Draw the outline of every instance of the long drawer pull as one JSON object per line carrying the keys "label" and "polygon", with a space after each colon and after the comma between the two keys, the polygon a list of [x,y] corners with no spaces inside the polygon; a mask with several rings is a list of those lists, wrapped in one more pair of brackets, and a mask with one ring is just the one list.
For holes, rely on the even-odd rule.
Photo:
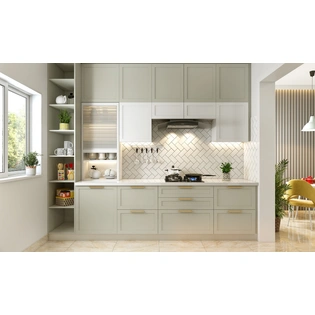
{"label": "long drawer pull", "polygon": [[143,210],[130,210],[131,213],[137,214],[141,213],[145,213],[145,211]]}
{"label": "long drawer pull", "polygon": [[178,188],[183,189],[192,189],[192,186],[178,186]]}
{"label": "long drawer pull", "polygon": [[104,189],[104,186],[89,186],[90,189]]}
{"label": "long drawer pull", "polygon": [[178,210],[178,212],[183,213],[191,213],[194,211],[192,210]]}
{"label": "long drawer pull", "polygon": [[228,213],[238,214],[242,213],[242,210],[228,210]]}
{"label": "long drawer pull", "polygon": [[243,188],[243,186],[228,186],[229,189],[239,189]]}
{"label": "long drawer pull", "polygon": [[144,186],[130,186],[131,189],[143,189],[146,187]]}
{"label": "long drawer pull", "polygon": [[192,198],[179,198],[179,201],[191,201],[194,199]]}

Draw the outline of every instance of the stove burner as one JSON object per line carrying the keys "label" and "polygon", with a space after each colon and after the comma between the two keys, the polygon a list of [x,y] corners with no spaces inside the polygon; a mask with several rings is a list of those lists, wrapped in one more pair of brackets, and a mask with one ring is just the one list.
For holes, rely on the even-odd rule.
{"label": "stove burner", "polygon": [[182,177],[180,175],[176,174],[173,174],[165,176],[165,182],[182,182]]}

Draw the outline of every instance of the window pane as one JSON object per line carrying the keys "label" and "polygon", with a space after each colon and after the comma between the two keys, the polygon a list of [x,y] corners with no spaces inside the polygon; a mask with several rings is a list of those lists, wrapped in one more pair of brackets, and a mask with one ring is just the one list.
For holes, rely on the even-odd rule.
{"label": "window pane", "polygon": [[26,98],[22,96],[11,91],[9,91],[8,94],[8,172],[23,170],[25,169],[22,160],[23,155],[26,151]]}
{"label": "window pane", "polygon": [[5,171],[4,168],[4,86],[0,85],[0,173],[2,173]]}

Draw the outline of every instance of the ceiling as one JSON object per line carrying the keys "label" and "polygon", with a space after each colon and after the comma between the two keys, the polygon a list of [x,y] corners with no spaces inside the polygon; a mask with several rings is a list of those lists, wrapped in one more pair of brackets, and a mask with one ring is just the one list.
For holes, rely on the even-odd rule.
{"label": "ceiling", "polygon": [[[305,88],[312,88],[312,78],[309,73],[311,70],[315,70],[315,63],[305,63],[300,66],[279,80],[275,82],[276,87],[277,86],[299,86]],[[315,76],[314,78],[314,85],[315,83]]]}

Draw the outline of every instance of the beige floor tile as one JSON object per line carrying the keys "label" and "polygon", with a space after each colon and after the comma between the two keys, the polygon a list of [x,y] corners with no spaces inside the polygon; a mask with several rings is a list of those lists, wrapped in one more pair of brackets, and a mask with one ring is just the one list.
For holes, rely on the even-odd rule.
{"label": "beige floor tile", "polygon": [[113,251],[116,252],[158,252],[159,248],[158,241],[117,241],[115,246],[114,247]]}
{"label": "beige floor tile", "polygon": [[37,252],[64,252],[68,249],[64,247],[45,247],[44,246],[40,247],[40,248],[35,251]]}
{"label": "beige floor tile", "polygon": [[64,249],[66,249],[73,244],[74,241],[47,241],[47,242],[37,249],[37,251],[45,251],[49,249],[59,248]]}
{"label": "beige floor tile", "polygon": [[161,252],[205,252],[205,249],[201,241],[159,241],[159,247]]}

